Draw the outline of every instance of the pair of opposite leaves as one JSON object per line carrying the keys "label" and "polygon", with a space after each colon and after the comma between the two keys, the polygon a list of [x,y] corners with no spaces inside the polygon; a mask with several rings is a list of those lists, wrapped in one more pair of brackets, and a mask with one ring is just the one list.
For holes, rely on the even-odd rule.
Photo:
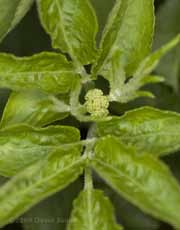
{"label": "pair of opposite leaves", "polygon": [[[76,55],[74,56],[74,54],[75,52],[73,51],[73,48],[70,47],[70,48],[67,46],[67,44],[62,44],[62,47],[64,47],[64,51],[67,49],[68,49],[68,51],[74,59],[76,62],[81,62],[79,61],[80,59],[76,57]],[[104,57],[104,55],[102,55],[102,61],[105,61],[105,63],[107,64],[105,65],[106,66],[106,65],[109,65],[109,60],[111,60],[111,57],[109,55],[107,55],[106,51],[108,50],[104,49],[103,52],[106,52],[102,54],[104,54],[107,55],[108,57]],[[98,68],[102,70],[103,73],[105,71],[107,70],[103,68],[105,66],[101,65],[101,60],[99,65],[101,66],[101,68]],[[86,56],[83,56],[83,61],[88,60],[86,59]],[[122,8],[124,7],[124,10],[128,5],[126,5],[126,3],[124,3],[124,6]],[[115,9],[115,12],[118,9],[118,6],[121,6],[117,4],[117,8]],[[58,1],[55,1],[55,4],[53,4],[53,6],[56,5]],[[50,25],[50,28],[53,28],[54,25]],[[45,5],[45,7],[48,6],[49,3],[48,3],[48,1],[47,1],[47,5]],[[107,37],[112,33],[107,33]],[[90,58],[91,55],[88,54],[88,59]],[[123,37],[125,35],[125,31],[123,32]],[[123,13],[123,9],[122,12],[120,12],[120,16],[121,16],[121,13]],[[119,18],[119,14],[116,15],[116,16],[118,16],[117,18]],[[111,40],[111,36],[110,39],[108,38],[108,41]],[[55,42],[56,42],[56,36],[55,36]],[[137,60],[137,54],[135,59]],[[113,16],[115,15],[114,13],[112,14]],[[128,57],[128,52],[127,52],[127,57]],[[59,39],[57,39],[59,43]],[[105,58],[105,60],[103,60],[103,58]],[[145,10],[145,8],[142,9]],[[58,13],[55,11],[55,13]],[[61,33],[61,31],[58,32]],[[129,1],[130,3],[131,1]],[[108,42],[106,44],[108,44]],[[86,50],[85,48],[84,50]],[[119,10],[118,13],[119,13]],[[142,43],[139,43],[142,44]],[[53,7],[52,8],[53,9]],[[53,26],[51,27],[51,26]],[[131,44],[129,43],[129,44]],[[76,53],[77,54],[77,52]],[[127,58],[127,59],[129,59]],[[130,69],[132,69],[130,68]],[[44,1],[45,2],[45,1]],[[51,1],[52,2],[52,1]],[[85,1],[84,1],[85,2]],[[128,1],[127,1],[128,2]],[[134,1],[135,2],[135,1]],[[152,6],[152,5],[151,5]],[[44,11],[45,12],[45,11]],[[139,24],[138,24],[139,25]],[[122,28],[123,28],[123,27]],[[58,34],[58,33],[57,34]],[[111,43],[111,42],[110,42]],[[77,43],[78,44],[78,43]],[[79,59],[79,60],[78,59]],[[82,63],[81,63],[82,64]],[[128,66],[128,65],[127,66]],[[127,67],[128,68],[128,67]],[[56,84],[55,85],[56,85]]]}

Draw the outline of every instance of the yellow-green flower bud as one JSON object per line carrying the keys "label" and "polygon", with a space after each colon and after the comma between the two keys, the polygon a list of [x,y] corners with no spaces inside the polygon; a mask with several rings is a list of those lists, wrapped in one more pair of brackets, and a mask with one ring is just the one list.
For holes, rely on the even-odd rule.
{"label": "yellow-green flower bud", "polygon": [[86,108],[88,113],[95,117],[103,117],[107,116],[109,112],[108,109],[109,105],[109,101],[107,96],[104,96],[102,91],[98,89],[93,89],[88,91],[85,97],[86,102],[85,103]]}

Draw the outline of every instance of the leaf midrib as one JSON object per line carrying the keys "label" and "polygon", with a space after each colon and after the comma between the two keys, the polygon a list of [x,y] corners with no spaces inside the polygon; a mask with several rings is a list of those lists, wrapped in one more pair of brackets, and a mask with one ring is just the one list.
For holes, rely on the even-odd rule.
{"label": "leaf midrib", "polygon": [[3,73],[5,72],[0,72],[0,75],[5,76],[9,76],[14,75],[12,76],[16,75],[29,74],[35,75],[36,74],[55,74],[70,73],[75,74],[74,71],[70,70],[62,70],[60,71],[29,71],[15,72],[11,72],[7,73],[9,72]]}
{"label": "leaf midrib", "polygon": [[[158,200],[157,197],[153,195],[152,197],[152,193],[150,193],[147,189],[146,191],[142,185],[141,187],[141,184],[136,182],[135,180],[126,174],[125,174],[121,171],[113,167],[107,163],[97,158],[94,158],[95,161],[99,164],[105,167],[106,168],[108,168],[113,171],[117,174],[119,174],[131,181],[132,181],[132,183],[136,185],[144,194],[149,194],[150,199],[155,200],[152,202],[159,202],[159,198]],[[168,219],[170,222],[171,224],[172,222],[170,218],[169,220],[169,212],[167,216],[166,212],[165,214],[167,217],[168,218],[166,219],[160,215],[159,216],[158,209],[156,212],[155,210],[157,217],[163,218],[166,220]],[[127,195],[128,199],[132,201],[132,203],[137,204],[135,205],[139,206],[139,203],[133,200],[132,197],[131,197],[123,192],[122,192],[126,197]],[[114,186],[106,179],[105,179],[109,185],[110,183],[113,188]],[[141,206],[143,205],[143,206],[146,211],[146,207],[142,204]],[[174,219],[174,213],[172,216],[172,219]],[[162,174],[158,173],[160,176],[161,178],[161,175]],[[154,171],[151,169],[150,169],[150,170]],[[153,207],[154,209],[154,206]],[[178,216],[177,217],[178,219]]]}
{"label": "leaf midrib", "polygon": [[[45,193],[43,190],[43,193],[41,197],[38,196],[37,198],[32,201],[34,202],[31,202],[31,204],[28,203],[27,207],[26,207],[22,209],[23,211],[24,212],[30,208],[28,207],[31,207],[36,204],[37,201],[41,201],[45,196],[46,198],[46,195],[51,194],[56,191],[58,190],[54,188],[50,190],[50,193],[46,191]],[[0,223],[0,227],[1,227],[11,220],[11,221],[15,219],[21,214],[21,211],[17,211],[15,214],[14,216],[13,214],[13,219],[12,218],[10,219],[11,216],[10,215],[12,214],[8,215],[3,216],[2,222]],[[75,165],[81,162],[82,161],[83,163],[83,159],[79,159],[81,160],[78,160],[72,164],[67,167],[65,167],[63,171],[67,171],[65,170],[69,171],[69,169],[73,167]],[[61,173],[59,172],[58,172],[53,175],[53,176],[45,178],[47,179],[47,180],[42,180],[41,183],[36,183],[34,186],[35,187],[39,185],[40,184],[44,183],[44,181],[46,182],[48,180],[48,181],[52,178],[58,176],[56,175]],[[24,189],[25,193],[19,193],[18,192],[18,197],[22,195],[23,194],[23,196],[27,194],[27,193],[33,186],[31,186],[31,187],[25,190]],[[62,186],[61,184],[61,186],[57,186],[59,189],[59,191]],[[71,183],[73,181],[71,177],[71,179],[69,183]],[[80,169],[77,170],[79,170],[78,172],[80,175]],[[10,212],[13,212],[14,208],[14,206],[13,205],[13,210]],[[66,181],[65,184],[67,184]],[[17,191],[16,194],[17,196]],[[11,199],[12,201],[12,198]]]}
{"label": "leaf midrib", "polygon": [[93,219],[93,217],[91,213],[93,213],[92,210],[92,190],[89,188],[87,188],[87,198],[88,212],[87,211],[88,217],[88,224],[89,222],[88,226],[90,227],[89,230],[94,230]]}
{"label": "leaf midrib", "polygon": [[[58,170],[60,171],[56,170],[55,173],[50,176],[46,177],[40,181],[38,179],[38,182],[33,184],[33,185],[29,187],[21,192],[18,192],[18,195],[16,196],[20,197],[24,194],[28,193],[26,192],[33,190],[31,189],[40,185],[40,184],[44,184],[43,183],[52,179],[62,172],[69,171],[71,170],[68,170],[72,168],[72,167],[77,165],[84,161],[84,159],[83,158],[79,158],[81,159],[77,160],[73,163],[68,166],[64,167],[65,168]],[[5,189],[7,190],[10,188],[7,188],[11,186],[12,185],[7,185],[9,186]],[[15,182],[17,181],[12,181]],[[1,193],[0,196],[2,195]],[[16,193],[17,195],[17,192]]]}
{"label": "leaf midrib", "polygon": [[[77,64],[78,62],[78,61],[75,55],[74,56],[74,52],[71,46],[69,45],[71,42],[70,43],[65,32],[64,24],[65,26],[65,24],[62,13],[61,14],[61,9],[59,5],[57,0],[55,0],[55,4],[57,5],[58,10],[60,19],[60,23],[64,37],[67,48],[68,49],[70,54]],[[76,10],[76,9],[74,9],[74,13]],[[76,7],[77,8],[77,4]]]}
{"label": "leaf midrib", "polygon": [[[107,62],[107,61],[110,57],[112,54],[113,49],[114,51],[114,47],[117,42],[120,32],[120,30],[121,29],[119,29],[116,37],[113,42],[111,47],[108,53],[108,54],[104,60],[101,66],[98,71],[98,73],[99,73],[103,70],[104,66]],[[122,22],[124,17],[125,17],[127,9],[128,9],[128,5],[127,3],[126,10],[123,15],[122,17],[121,24],[120,23],[119,28],[121,28],[122,25],[124,23]],[[106,33],[103,38],[100,46],[103,51],[103,48],[104,40],[107,35]],[[123,3],[121,2],[119,6],[119,11],[120,9],[121,8]],[[117,18],[118,12],[117,14],[115,19]],[[117,4],[117,3],[118,2],[114,3]],[[107,32],[106,30],[105,32]]]}

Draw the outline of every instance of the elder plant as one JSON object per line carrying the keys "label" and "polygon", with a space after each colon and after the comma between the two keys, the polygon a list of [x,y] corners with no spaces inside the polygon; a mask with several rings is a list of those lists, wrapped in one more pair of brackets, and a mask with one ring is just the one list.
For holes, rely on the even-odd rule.
{"label": "elder plant", "polygon": [[[0,187],[0,227],[4,226],[16,219],[40,201],[65,188],[83,174],[85,178],[84,188],[75,200],[67,230],[94,229],[122,229],[123,227],[117,224],[113,207],[108,197],[100,190],[96,188],[93,171],[118,193],[143,211],[160,220],[167,222],[176,228],[180,228],[180,186],[167,166],[161,161],[161,157],[174,152],[180,149],[180,114],[173,112],[160,110],[150,107],[143,107],[129,111],[121,116],[114,116],[108,109],[112,102],[126,103],[140,97],[154,97],[153,93],[143,90],[143,86],[149,83],[157,83],[163,81],[163,77],[152,74],[163,55],[180,43],[180,34],[157,51],[150,53],[152,42],[155,21],[153,0],[117,0],[109,16],[98,49],[96,45],[96,37],[98,30],[98,24],[95,12],[89,0],[37,0],[37,7],[42,26],[51,38],[54,52],[44,52],[28,57],[16,57],[10,54],[0,53],[0,88],[11,88],[12,92],[6,105],[1,122],[0,137],[0,175],[10,178]],[[0,3],[4,13],[0,18],[4,25],[0,32],[0,41],[13,29],[31,7],[33,0],[25,0],[9,1],[1,0]],[[74,117],[81,122],[90,124],[87,139],[81,139],[79,130],[74,126],[50,125],[55,121],[62,120],[70,115]],[[109,84],[109,90],[106,94],[96,86],[96,81],[99,76],[103,77]],[[4,20],[10,12],[13,16]],[[86,71],[88,65],[91,71]]]}

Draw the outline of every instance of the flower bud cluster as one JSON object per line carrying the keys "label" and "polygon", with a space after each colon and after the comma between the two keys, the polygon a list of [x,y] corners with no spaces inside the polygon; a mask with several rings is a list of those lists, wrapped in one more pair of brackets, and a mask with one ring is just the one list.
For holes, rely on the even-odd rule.
{"label": "flower bud cluster", "polygon": [[98,89],[93,89],[88,91],[85,97],[86,102],[85,103],[86,108],[88,113],[89,113],[94,117],[103,117],[107,116],[109,112],[108,110],[109,104],[109,100],[107,96],[104,96],[102,91]]}

